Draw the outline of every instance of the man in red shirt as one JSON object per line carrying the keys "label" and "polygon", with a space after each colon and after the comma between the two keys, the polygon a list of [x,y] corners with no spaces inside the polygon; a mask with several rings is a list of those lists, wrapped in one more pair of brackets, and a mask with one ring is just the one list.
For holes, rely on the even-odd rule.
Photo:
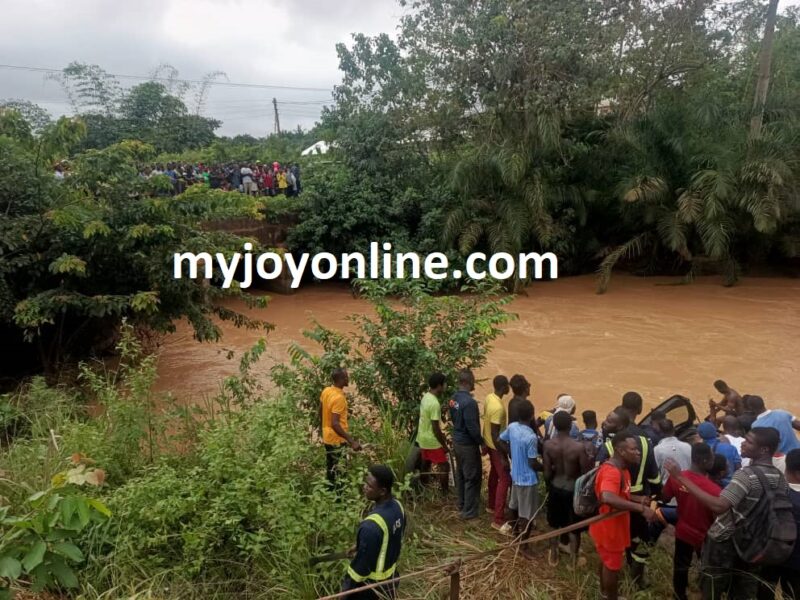
{"label": "man in red shirt", "polygon": [[655,512],[648,507],[649,498],[630,495],[631,482],[629,469],[641,463],[641,453],[638,447],[636,436],[624,430],[615,435],[612,441],[613,454],[610,459],[601,465],[595,481],[595,492],[600,504],[599,514],[606,514],[615,510],[624,511],[619,515],[591,525],[589,531],[601,560],[600,574],[601,594],[604,599],[617,600],[619,573],[622,567],[626,549],[630,546],[630,511],[640,513],[646,520],[651,522],[657,519]]}
{"label": "man in red shirt", "polygon": [[[684,486],[678,482],[677,478],[670,477],[662,490],[662,498],[666,503],[675,498],[677,502],[678,521],[676,526],[675,539],[673,583],[675,597],[679,600],[687,600],[688,576],[694,553],[700,558],[700,552],[708,531],[715,518],[713,512],[688,492]],[[722,489],[709,478],[708,474],[714,463],[714,452],[704,443],[697,443],[692,446],[691,457],[691,468],[681,473],[682,477],[690,481],[710,495],[719,496]],[[665,466],[673,460],[667,459]]]}

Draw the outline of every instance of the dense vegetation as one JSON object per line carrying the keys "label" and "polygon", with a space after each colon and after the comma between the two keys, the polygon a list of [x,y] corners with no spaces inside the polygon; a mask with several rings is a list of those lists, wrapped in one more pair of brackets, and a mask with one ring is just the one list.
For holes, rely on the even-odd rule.
{"label": "dense vegetation", "polygon": [[[233,253],[245,240],[203,228],[204,221],[229,217],[270,218],[291,211],[299,222],[289,238],[291,248],[314,251],[364,250],[369,240],[391,241],[398,250],[447,251],[455,261],[469,251],[556,251],[564,274],[598,270],[601,291],[619,262],[640,272],[671,272],[690,279],[709,264],[733,283],[744,269],[798,258],[800,246],[800,13],[796,8],[777,17],[772,52],[760,61],[771,2],[548,0],[403,0],[406,10],[396,36],[356,37],[338,48],[343,79],[316,129],[265,138],[215,136],[218,121],[202,116],[206,84],[188,101],[185,90],[161,78],[124,90],[97,66],[71,64],[60,77],[77,116],[54,121],[37,106],[15,100],[0,110],[0,375],[14,384],[35,370],[46,373],[0,399],[0,595],[11,589],[47,588],[87,598],[235,597],[308,598],[336,589],[340,571],[309,569],[308,556],[348,547],[362,502],[357,488],[369,460],[389,462],[401,476],[417,399],[430,370],[480,366],[508,315],[494,288],[480,288],[477,298],[431,296],[432,284],[363,287],[360,291],[374,304],[374,317],[357,317],[350,336],[317,326],[307,334],[323,348],[319,355],[293,347],[290,362],[271,372],[280,392],[268,398],[251,371],[264,342],[242,359],[242,373],[224,382],[213,404],[186,408],[151,394],[156,359],[142,350],[141,340],[172,329],[177,319],[188,319],[199,341],[219,338],[216,318],[266,330],[220,302],[224,294],[256,301],[240,290],[172,279],[171,256],[177,250]],[[173,198],[163,177],[140,178],[140,167],[157,162],[292,161],[317,138],[335,142],[333,153],[303,162],[303,197],[270,201],[196,186]],[[315,442],[316,402],[331,366],[348,363],[359,394],[353,401],[355,436],[371,444],[370,453],[351,456],[346,498],[336,504],[325,487],[323,456]],[[422,524],[411,534],[402,569],[461,552],[446,516],[430,514],[430,504],[412,507]],[[476,598],[497,592],[497,562],[475,577]],[[593,578],[582,575],[565,584],[565,597],[594,593]],[[116,346],[118,366],[82,362],[75,372],[66,367]],[[543,597],[542,588],[516,579],[523,597]],[[409,586],[421,595],[438,589],[435,577]],[[52,166],[67,159],[68,178],[54,179]],[[488,542],[468,541],[471,551]]]}
{"label": "dense vegetation", "polygon": [[[416,397],[433,363],[453,376],[461,366],[483,366],[490,343],[500,334],[497,324],[508,318],[502,298],[483,304],[467,299],[429,296],[415,288],[402,307],[390,308],[379,288],[368,291],[379,319],[361,321],[352,342],[370,340],[355,355],[348,339],[320,328],[309,333],[323,348],[318,356],[295,351],[295,360],[273,373],[281,393],[268,399],[252,370],[265,347],[263,340],[241,359],[241,373],[222,382],[218,396],[208,406],[182,407],[152,394],[156,356],[144,354],[130,324],[122,325],[119,366],[113,370],[90,364],[81,365],[78,388],[49,387],[37,378],[17,394],[0,397],[8,447],[0,454],[0,493],[5,499],[0,547],[0,575],[7,585],[79,589],[91,596],[122,597],[145,591],[157,595],[167,587],[170,597],[246,597],[309,598],[335,589],[341,576],[339,569],[309,570],[308,556],[348,546],[363,503],[359,484],[370,459],[391,463],[403,480],[399,490],[408,491],[402,466],[409,447],[407,428],[412,416],[411,395]],[[348,457],[349,481],[342,502],[335,502],[325,480],[323,453],[308,441],[317,435],[318,388],[328,381],[330,366],[338,363],[351,355],[354,375],[364,384],[370,376],[376,384],[354,397],[352,431],[373,449]],[[49,529],[27,533],[24,546],[14,532],[18,523],[40,520],[50,524]],[[51,502],[39,502],[44,494],[76,507],[68,511]],[[445,328],[454,335],[450,344],[440,348],[439,340]],[[435,322],[441,323],[427,336],[412,333]],[[55,527],[50,515],[62,517],[69,526]],[[401,357],[406,357],[399,370],[387,368]],[[85,479],[102,487],[85,488]],[[32,547],[55,553],[38,555]]]}
{"label": "dense vegetation", "polygon": [[[152,147],[139,141],[125,141],[97,150],[89,150],[72,155],[69,178],[55,180],[49,162],[83,142],[84,122],[64,117],[34,136],[16,112],[0,113],[0,211],[4,216],[0,225],[0,334],[4,338],[2,374],[14,375],[31,362],[54,374],[66,358],[80,358],[92,350],[114,345],[113,332],[122,317],[128,317],[139,326],[158,332],[170,331],[176,318],[186,318],[193,324],[198,340],[216,339],[220,333],[210,316],[236,320],[240,325],[261,326],[214,303],[223,295],[240,295],[239,290],[224,290],[172,278],[172,258],[174,251],[232,252],[241,248],[242,240],[228,234],[201,229],[204,220],[237,216],[261,218],[260,203],[244,195],[194,187],[174,199],[161,193],[171,185],[165,176],[149,179],[139,177],[139,164],[156,156]],[[35,352],[32,362],[23,360],[24,351]]]}
{"label": "dense vegetation", "polygon": [[[800,15],[796,10],[778,18],[771,62],[772,76],[765,105],[752,103],[768,2],[739,2],[546,2],[426,0],[402,3],[411,10],[403,19],[396,38],[356,36],[352,47],[338,47],[344,79],[335,92],[336,103],[323,119],[340,145],[342,160],[357,175],[380,183],[382,174],[393,174],[399,190],[387,196],[388,207],[410,195],[418,212],[433,216],[445,242],[464,252],[477,248],[495,251],[550,250],[558,253],[565,272],[576,272],[600,266],[602,290],[616,261],[637,258],[641,267],[690,275],[703,260],[715,261],[726,269],[728,282],[735,282],[740,266],[797,255],[798,237],[798,77],[800,73]],[[754,113],[763,127],[750,127]]]}

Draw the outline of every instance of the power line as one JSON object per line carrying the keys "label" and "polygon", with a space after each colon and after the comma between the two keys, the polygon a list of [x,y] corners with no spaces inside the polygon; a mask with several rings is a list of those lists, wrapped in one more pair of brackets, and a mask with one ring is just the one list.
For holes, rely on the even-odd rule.
{"label": "power line", "polygon": [[[185,79],[158,77],[153,77],[121,74],[107,73],[109,75],[116,78],[149,81],[156,81],[170,83],[176,82],[180,83],[201,84],[242,88],[269,89],[280,89],[297,91],[318,92],[325,92],[330,93],[332,88],[322,88],[278,85],[245,83],[229,82],[212,80],[208,81],[192,79]],[[12,70],[17,70],[58,74],[64,72],[60,69],[14,65],[0,64],[0,68]]]}

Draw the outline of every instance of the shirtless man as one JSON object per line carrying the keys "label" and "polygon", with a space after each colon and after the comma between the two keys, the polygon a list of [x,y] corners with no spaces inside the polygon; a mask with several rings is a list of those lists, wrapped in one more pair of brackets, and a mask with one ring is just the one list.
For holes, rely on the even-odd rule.
{"label": "shirtless man", "polygon": [[[543,451],[544,477],[548,487],[547,521],[550,526],[555,529],[568,526],[578,521],[573,511],[573,497],[576,479],[591,469],[593,460],[586,451],[584,444],[570,436],[573,423],[571,415],[567,412],[557,412],[553,417],[555,432],[553,436],[545,442]],[[573,563],[577,560],[580,540],[580,532],[574,532],[561,537],[561,543],[569,542],[569,550]],[[558,563],[559,538],[552,538],[550,548],[549,563],[554,566]]]}
{"label": "shirtless man", "polygon": [[717,416],[718,412],[722,412],[726,415],[738,416],[744,412],[744,407],[742,398],[738,392],[729,387],[725,381],[721,380],[717,380],[713,384],[715,388],[722,396],[722,401],[718,403],[712,399],[709,399],[710,415],[710,420],[719,426],[722,419]]}

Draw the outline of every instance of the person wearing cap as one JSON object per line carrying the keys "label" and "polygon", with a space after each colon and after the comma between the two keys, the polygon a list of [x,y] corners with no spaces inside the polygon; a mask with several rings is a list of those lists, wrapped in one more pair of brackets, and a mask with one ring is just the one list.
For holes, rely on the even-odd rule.
{"label": "person wearing cap", "polygon": [[698,426],[698,433],[702,439],[712,450],[717,455],[725,457],[727,465],[727,470],[726,475],[722,481],[723,486],[727,486],[733,476],[734,472],[741,468],[741,456],[734,446],[725,439],[721,439],[715,426],[711,423],[707,421]]}
{"label": "person wearing cap", "polygon": [[360,600],[394,599],[397,593],[397,582],[389,582],[397,576],[396,567],[401,551],[406,521],[403,507],[392,495],[394,476],[391,470],[385,465],[371,465],[368,470],[363,489],[364,496],[375,505],[358,527],[357,543],[347,552],[352,558],[343,582],[342,591],[348,591],[364,587],[370,584],[387,581],[385,585],[348,596]]}
{"label": "person wearing cap", "polygon": [[[553,417],[560,412],[565,412],[571,416],[576,412],[576,403],[572,396],[565,394],[560,394],[557,399],[557,403],[552,415],[545,420],[544,430],[545,432],[545,439],[549,439],[555,435],[555,427]],[[577,440],[580,438],[580,431],[577,425],[573,419],[569,434],[570,437]]]}

